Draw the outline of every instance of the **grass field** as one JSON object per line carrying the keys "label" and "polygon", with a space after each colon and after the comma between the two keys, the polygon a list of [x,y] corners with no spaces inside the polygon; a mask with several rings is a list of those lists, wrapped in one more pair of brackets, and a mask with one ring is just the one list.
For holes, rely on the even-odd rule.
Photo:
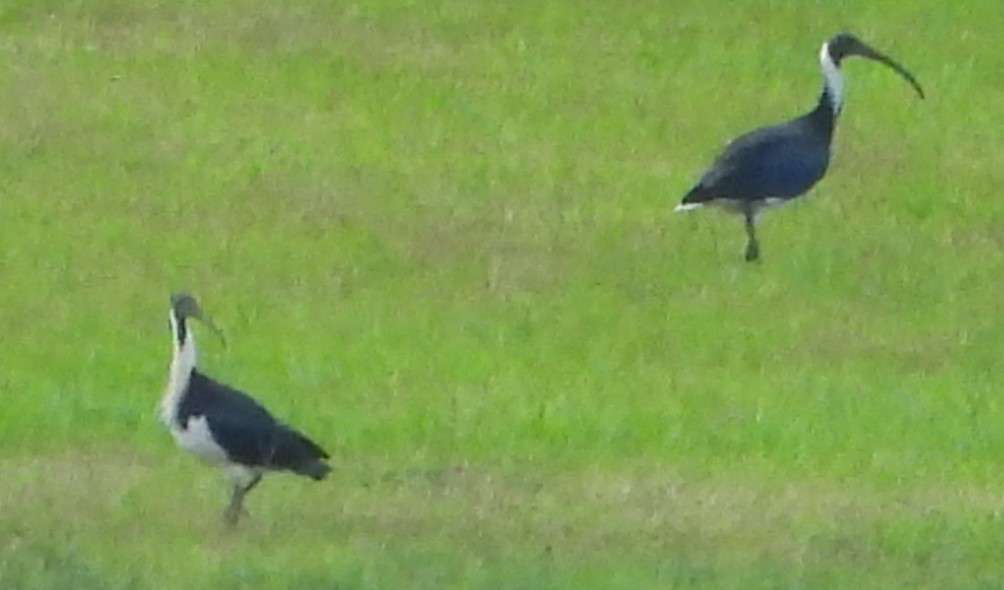
{"label": "grass field", "polygon": [[[5,0],[0,6],[0,396],[0,589],[296,589],[1004,588],[1004,313],[1004,126],[1004,4],[997,2],[757,2],[507,1]],[[250,518],[232,533],[219,526],[226,489],[219,475],[178,450],[155,416],[169,364],[168,293],[181,287],[196,292],[230,337],[229,349],[199,331],[201,363],[208,373],[251,392],[329,448],[337,469],[324,484],[275,476],[249,497]],[[929,92],[922,102],[892,72],[864,61],[847,61],[848,91],[829,175],[807,199],[762,219],[763,263],[744,264],[742,224],[712,211],[678,216],[671,208],[729,137],[808,109],[819,94],[818,46],[844,27],[904,62]]]}

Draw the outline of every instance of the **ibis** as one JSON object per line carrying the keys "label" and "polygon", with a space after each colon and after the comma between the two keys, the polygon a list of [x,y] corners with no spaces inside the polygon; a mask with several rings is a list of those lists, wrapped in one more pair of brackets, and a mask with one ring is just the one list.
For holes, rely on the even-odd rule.
{"label": "ibis", "polygon": [[243,512],[244,498],[260,481],[265,473],[273,471],[287,471],[317,480],[323,480],[330,470],[326,460],[329,456],[321,447],[306,436],[274,417],[257,401],[245,393],[216,381],[202,373],[196,366],[196,347],[190,319],[199,320],[218,335],[225,344],[222,333],[192,295],[185,293],[173,293],[170,299],[169,322],[172,334],[173,353],[167,389],[160,406],[160,416],[179,446],[206,462],[222,469],[230,483],[230,500],[224,512],[224,521],[235,526]]}
{"label": "ibis", "polygon": [[747,236],[745,259],[750,262],[759,259],[760,249],[755,230],[756,217],[766,208],[786,203],[807,192],[825,175],[830,159],[830,147],[836,121],[844,101],[844,78],[839,66],[846,57],[859,56],[882,63],[894,70],[913,86],[920,98],[924,97],[923,90],[912,74],[891,58],[870,47],[850,33],[842,32],[822,43],[819,59],[824,79],[823,90],[815,108],[805,114],[781,123],[756,129],[731,141],[683,198],[675,210],[682,211],[713,205],[743,217]]}

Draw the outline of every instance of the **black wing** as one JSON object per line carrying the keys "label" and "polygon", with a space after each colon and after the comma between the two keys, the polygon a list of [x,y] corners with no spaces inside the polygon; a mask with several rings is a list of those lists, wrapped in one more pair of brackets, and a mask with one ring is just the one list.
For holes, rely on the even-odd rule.
{"label": "black wing", "polygon": [[728,145],[702,177],[698,185],[704,191],[715,197],[748,200],[774,197],[789,198],[797,196],[809,190],[825,174],[829,161],[829,144],[828,139],[810,131],[808,121],[796,119],[783,124],[757,129],[738,138]]}
{"label": "black wing", "polygon": [[321,447],[299,432],[277,420],[257,401],[240,391],[215,381],[193,370],[189,390],[200,394],[187,396],[192,400],[189,407],[181,410],[191,416],[205,415],[213,437],[233,461],[244,465],[276,469],[287,469],[316,478],[323,477],[328,467],[321,462],[329,456]]}

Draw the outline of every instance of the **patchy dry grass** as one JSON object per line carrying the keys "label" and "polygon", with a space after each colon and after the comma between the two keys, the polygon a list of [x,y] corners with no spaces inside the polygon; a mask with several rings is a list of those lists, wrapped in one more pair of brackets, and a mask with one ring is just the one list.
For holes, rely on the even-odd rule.
{"label": "patchy dry grass", "polygon": [[[595,588],[635,568],[652,572],[670,564],[694,571],[693,587],[726,583],[728,571],[773,572],[759,582],[798,583],[843,571],[875,576],[867,588],[909,579],[922,587],[953,587],[953,577],[981,574],[984,580],[999,580],[1002,572],[983,561],[1002,548],[998,537],[1004,494],[992,489],[951,484],[912,489],[896,486],[878,487],[858,481],[806,480],[767,482],[762,478],[678,473],[648,466],[564,471],[493,469],[461,464],[432,468],[373,467],[379,460],[343,465],[330,481],[317,486],[290,478],[270,478],[252,498],[252,515],[238,531],[226,531],[218,517],[223,484],[185,458],[159,465],[137,454],[78,453],[5,461],[0,578],[21,582],[42,571],[56,581],[78,576],[124,587],[180,588],[201,576],[177,571],[180,561],[236,583],[248,576],[294,581],[308,573],[318,583],[337,583],[346,568],[362,568],[379,554],[391,556],[387,569],[433,576],[452,586],[473,583],[471,564],[507,564],[503,578],[525,566],[542,568],[551,580],[574,579],[575,573],[596,568]],[[841,579],[859,579],[856,574],[844,573]],[[421,554],[431,561],[418,567]]]}

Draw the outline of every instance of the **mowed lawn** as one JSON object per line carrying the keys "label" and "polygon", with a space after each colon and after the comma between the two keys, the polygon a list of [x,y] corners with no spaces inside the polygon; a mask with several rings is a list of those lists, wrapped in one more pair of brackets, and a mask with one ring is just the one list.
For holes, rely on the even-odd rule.
{"label": "mowed lawn", "polygon": [[[491,1],[4,0],[0,13],[0,589],[297,589],[996,588],[1004,587],[1004,255],[1004,4],[997,2],[747,2]],[[202,368],[256,396],[330,450],[335,470],[327,482],[272,476],[248,497],[250,517],[232,532],[220,526],[226,488],[219,474],[179,451],[155,416],[169,363],[168,294],[175,289],[192,290],[227,333],[229,347],[198,330]],[[727,140],[748,129],[795,115],[813,106],[822,85],[816,56],[823,40],[845,27],[902,62],[928,91],[923,102],[891,71],[862,59],[846,61],[847,96],[828,177],[802,201],[762,218],[762,263],[744,264],[742,223],[712,210],[678,215],[671,209]]]}

